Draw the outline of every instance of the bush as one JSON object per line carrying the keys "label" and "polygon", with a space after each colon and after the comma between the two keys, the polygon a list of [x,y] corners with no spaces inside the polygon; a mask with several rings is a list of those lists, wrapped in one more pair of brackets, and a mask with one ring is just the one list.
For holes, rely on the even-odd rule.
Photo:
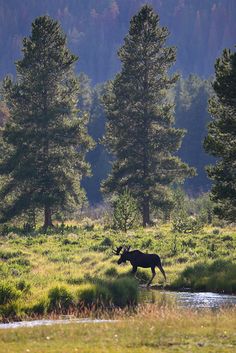
{"label": "bush", "polygon": [[0,305],[3,305],[11,303],[16,300],[21,296],[21,292],[16,289],[13,285],[8,284],[4,282],[0,283]]}
{"label": "bush", "polygon": [[216,260],[211,263],[199,263],[192,266],[187,267],[180,275],[178,279],[174,283],[174,287],[188,287],[194,290],[210,291],[221,292],[226,292],[231,294],[236,292],[236,286],[235,288],[236,280],[236,264],[230,261],[220,260]]}
{"label": "bush", "polygon": [[77,294],[78,295],[79,303],[81,303],[86,306],[90,306],[95,304],[98,305],[108,305],[112,300],[111,292],[110,291],[108,287],[99,283],[88,283],[80,287]]}
{"label": "bush", "polygon": [[97,305],[97,306],[104,305],[114,305],[118,307],[123,307],[132,305],[136,305],[138,301],[138,285],[136,280],[127,276],[122,278],[116,279],[110,282],[102,280],[96,280],[93,282],[82,285],[79,289],[77,294],[79,303],[86,306]]}
{"label": "bush", "polygon": [[186,217],[188,216],[184,217],[179,217],[175,218],[172,224],[174,233],[175,232],[184,233],[190,233],[194,234],[200,231],[203,227],[203,225],[199,218],[191,217]]}
{"label": "bush", "polygon": [[28,283],[24,280],[20,280],[16,285],[16,288],[22,292],[27,293],[31,292],[30,291],[30,284]]}
{"label": "bush", "polygon": [[17,257],[18,257],[23,254],[21,253],[23,252],[19,251],[15,252],[17,251],[10,252],[12,251],[1,251],[0,249],[0,259],[2,260],[6,260],[11,259]]}
{"label": "bush", "polygon": [[49,303],[48,302],[46,299],[43,299],[41,300],[37,303],[32,306],[28,311],[30,314],[43,315],[47,312]]}
{"label": "bush", "polygon": [[127,277],[123,277],[125,278],[120,278],[114,281],[110,284],[110,288],[112,295],[112,301],[115,306],[121,307],[137,305],[138,301],[138,285],[137,281],[133,278]]}
{"label": "bush", "polygon": [[138,209],[136,201],[132,196],[129,190],[125,189],[123,193],[117,196],[117,199],[114,201],[113,206],[113,228],[116,230],[120,230],[126,232],[127,232],[127,230],[132,228],[136,225],[137,221],[138,213]]}
{"label": "bush", "polygon": [[48,298],[49,302],[48,309],[50,311],[61,311],[68,310],[70,306],[72,306],[74,303],[73,299],[73,295],[69,292],[67,288],[63,287],[58,287],[58,286],[51,289],[50,290],[48,294]]}
{"label": "bush", "polygon": [[108,237],[105,237],[102,241],[100,245],[103,246],[109,247],[113,246],[113,240]]}
{"label": "bush", "polygon": [[109,277],[116,277],[118,274],[118,272],[116,268],[114,267],[110,267],[112,268],[107,269],[104,274]]}
{"label": "bush", "polygon": [[221,234],[220,233],[220,230],[217,228],[215,228],[212,230],[212,234],[217,235]]}

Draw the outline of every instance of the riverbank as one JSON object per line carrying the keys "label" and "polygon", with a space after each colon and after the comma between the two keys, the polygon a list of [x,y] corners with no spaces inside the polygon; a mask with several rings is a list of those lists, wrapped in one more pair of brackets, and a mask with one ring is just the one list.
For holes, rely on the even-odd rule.
{"label": "riverbank", "polygon": [[200,314],[192,310],[185,310],[165,308],[158,308],[154,305],[147,305],[135,314],[128,317],[127,316],[119,317],[119,322],[99,323],[100,324],[88,323],[34,327],[35,328],[23,328],[7,330],[0,330],[0,353],[20,353],[24,352],[35,353],[43,352],[48,353],[62,352],[67,353],[77,352],[84,353],[147,353],[167,353],[176,352],[207,353],[211,352],[234,353],[236,348],[236,314],[235,310],[224,310],[217,312],[213,312],[205,311]]}
{"label": "riverbank", "polygon": [[118,257],[112,254],[112,248],[121,244],[129,244],[133,249],[137,248],[145,252],[158,253],[161,257],[167,276],[167,283],[165,284],[162,276],[158,271],[153,283],[168,288],[177,289],[185,287],[189,288],[193,291],[211,291],[229,293],[236,293],[236,232],[234,228],[217,229],[208,227],[198,234],[173,234],[170,225],[149,228],[145,230],[141,228],[126,234],[113,232],[109,230],[105,231],[99,224],[91,227],[87,225],[71,225],[50,234],[41,234],[37,231],[30,234],[23,234],[15,230],[6,235],[0,237],[0,321],[12,321],[48,317],[53,314],[77,314],[82,309],[97,305],[116,307],[123,307],[127,305],[136,305],[140,300],[138,285],[147,283],[151,275],[150,269],[139,270],[137,274],[138,282],[129,276],[131,265],[117,266]]}

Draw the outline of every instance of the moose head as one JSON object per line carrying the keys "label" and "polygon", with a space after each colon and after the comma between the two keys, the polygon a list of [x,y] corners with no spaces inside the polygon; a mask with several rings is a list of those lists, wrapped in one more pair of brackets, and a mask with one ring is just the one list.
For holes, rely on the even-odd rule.
{"label": "moose head", "polygon": [[[120,256],[119,260],[117,262],[118,264],[125,263],[128,259],[128,255],[130,248],[130,246],[126,247],[127,246],[120,246],[115,249],[113,249],[113,254]],[[123,249],[123,251],[121,254],[121,250]]]}

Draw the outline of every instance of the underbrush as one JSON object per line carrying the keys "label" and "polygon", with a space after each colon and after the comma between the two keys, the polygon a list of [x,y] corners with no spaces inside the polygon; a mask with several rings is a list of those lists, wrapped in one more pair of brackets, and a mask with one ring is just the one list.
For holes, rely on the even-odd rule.
{"label": "underbrush", "polygon": [[28,305],[23,301],[17,300],[22,297],[24,289],[18,291],[16,286],[0,283],[0,317],[2,321],[18,319],[28,317],[28,318],[37,316],[55,314],[59,315],[64,314],[75,314],[77,315],[85,310],[105,309],[107,310],[116,308],[133,307],[138,304],[138,285],[134,278],[124,277],[112,281],[96,279],[83,284],[79,285],[75,292],[71,291],[69,287],[61,286],[52,287],[48,292],[46,296],[40,299],[36,302]]}
{"label": "underbrush", "polygon": [[232,263],[231,261],[220,260],[216,260],[211,263],[205,262],[201,262],[196,264],[192,266],[188,266],[179,276],[177,280],[173,283],[173,287],[181,288],[182,287],[187,287],[193,290],[202,291],[210,291],[226,293],[236,293],[236,263]]}
{"label": "underbrush", "polygon": [[[136,275],[137,280],[129,276],[132,267],[128,262],[120,267],[117,263],[118,257],[112,254],[112,248],[121,245],[130,245],[131,249],[138,249],[144,252],[155,253],[160,255],[167,277],[167,287],[179,289],[186,286],[194,290],[207,290],[232,293],[236,292],[235,286],[236,276],[236,231],[232,228],[221,228],[219,232],[214,228],[209,227],[196,234],[189,234],[173,233],[169,224],[145,229],[141,228],[125,233],[110,230],[106,231],[96,223],[93,229],[88,229],[83,225],[64,227],[63,231],[55,233],[41,234],[38,230],[33,234],[10,233],[0,237],[0,302],[0,315],[3,320],[28,317],[49,315],[55,313],[78,312],[82,308],[96,305],[102,307],[123,307],[130,304],[134,305],[142,300],[138,294],[138,284],[146,284],[151,276],[151,269],[139,269]],[[157,274],[152,284],[164,285],[162,274],[157,270]]]}

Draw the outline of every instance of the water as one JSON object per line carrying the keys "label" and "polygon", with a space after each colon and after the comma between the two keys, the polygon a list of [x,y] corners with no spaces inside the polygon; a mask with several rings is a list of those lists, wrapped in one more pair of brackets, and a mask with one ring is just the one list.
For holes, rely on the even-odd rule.
{"label": "water", "polygon": [[232,295],[220,294],[209,292],[198,292],[194,293],[190,292],[183,292],[161,291],[154,290],[144,290],[143,294],[145,299],[150,302],[150,301],[164,303],[175,303],[179,307],[189,308],[196,309],[219,309],[225,307],[231,307],[236,306],[236,295]]}
{"label": "water", "polygon": [[[197,309],[211,309],[216,310],[225,307],[236,307],[236,295],[228,295],[220,294],[209,292],[199,292],[195,293],[187,292],[182,292],[162,291],[150,289],[143,289],[142,292],[143,299],[148,302],[152,301],[161,304],[159,305],[173,303],[177,305],[177,307]],[[43,320],[25,321],[8,323],[4,324],[0,324],[0,329],[14,329],[22,327],[31,327],[47,325],[64,324],[76,323],[77,324],[86,323],[97,324],[107,322],[115,322],[115,320],[82,319],[65,319],[61,320]]]}
{"label": "water", "polygon": [[108,320],[90,319],[65,319],[61,320],[36,320],[30,321],[12,322],[10,323],[0,324],[0,329],[14,329],[22,327],[27,327],[46,326],[60,324],[83,323],[96,323],[96,324],[100,323],[115,322],[115,320]]}

